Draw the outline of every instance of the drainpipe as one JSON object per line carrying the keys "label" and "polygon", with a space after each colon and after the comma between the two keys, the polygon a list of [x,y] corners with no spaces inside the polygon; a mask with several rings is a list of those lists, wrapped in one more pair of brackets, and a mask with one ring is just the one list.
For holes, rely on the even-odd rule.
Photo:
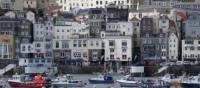
{"label": "drainpipe", "polygon": [[7,50],[8,60],[9,58],[9,47],[7,43]]}
{"label": "drainpipe", "polygon": [[4,41],[2,44],[2,60],[4,55],[4,49],[3,51],[4,47]]}

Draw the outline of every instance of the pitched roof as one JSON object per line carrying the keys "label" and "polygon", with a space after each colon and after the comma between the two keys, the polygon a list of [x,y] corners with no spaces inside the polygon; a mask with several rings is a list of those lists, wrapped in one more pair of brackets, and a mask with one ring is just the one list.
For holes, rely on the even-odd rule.
{"label": "pitched roof", "polygon": [[138,19],[135,15],[132,19],[131,17],[131,21],[140,21],[139,18]]}
{"label": "pitched roof", "polygon": [[186,21],[187,19],[186,13],[185,15],[183,12],[178,12],[177,11],[176,16],[180,16],[182,21]]}

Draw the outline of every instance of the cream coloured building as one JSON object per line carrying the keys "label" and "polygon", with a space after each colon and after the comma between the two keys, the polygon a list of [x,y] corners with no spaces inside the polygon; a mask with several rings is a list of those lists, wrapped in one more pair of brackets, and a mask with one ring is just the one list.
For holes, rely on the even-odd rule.
{"label": "cream coloured building", "polygon": [[129,9],[129,7],[133,7],[133,3],[132,5],[133,1],[131,0],[57,0],[56,2],[63,7],[62,8],[61,10],[64,11],[69,11],[74,8],[78,7],[82,9],[91,8],[103,8],[109,4],[112,3],[119,5],[126,5]]}

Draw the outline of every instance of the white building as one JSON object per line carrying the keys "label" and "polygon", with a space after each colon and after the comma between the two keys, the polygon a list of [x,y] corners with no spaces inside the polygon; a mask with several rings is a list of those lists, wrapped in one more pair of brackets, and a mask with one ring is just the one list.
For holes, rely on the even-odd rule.
{"label": "white building", "polygon": [[64,7],[60,10],[65,11],[70,11],[72,9],[77,7],[82,9],[93,8],[103,8],[109,4],[112,3],[114,3],[118,5],[126,5],[128,7],[132,7],[132,3],[131,5],[132,2],[128,0],[57,0],[57,3],[62,6]]}
{"label": "white building", "polygon": [[88,25],[79,23],[74,21],[75,22],[65,21],[57,21],[55,25],[54,34],[55,38],[59,40],[59,39],[63,39],[62,40],[71,38],[76,37],[80,38],[87,37],[89,36],[89,32]]}
{"label": "white building", "polygon": [[34,37],[34,43],[33,41],[34,50],[33,52],[36,58],[37,57],[52,58],[52,46],[53,46],[52,44],[54,36],[53,33],[54,26],[52,21],[44,21],[46,22],[41,21],[40,22],[34,23],[33,29]]}
{"label": "white building", "polygon": [[44,21],[40,21],[33,24],[34,41],[43,41],[52,39],[54,37],[53,32],[54,32],[53,28],[54,30],[54,25],[52,21],[48,21],[42,22]]}
{"label": "white building", "polygon": [[[98,54],[99,53],[93,53],[94,51],[91,53],[89,53],[91,49],[92,52],[92,50],[96,50],[96,52],[98,52],[97,50],[101,50],[102,48],[102,39],[90,38],[72,38],[70,39],[63,39],[57,40],[59,39],[54,39],[53,46],[54,51],[56,56],[56,59],[64,58],[74,60],[82,60],[84,65],[88,65],[89,63],[89,59],[100,59],[97,57],[99,57],[98,55],[94,55],[94,54]],[[95,58],[90,58],[93,57]]]}
{"label": "white building", "polygon": [[37,7],[37,0],[24,0],[23,3],[23,7],[27,9],[27,8],[31,8],[36,9]]}
{"label": "white building", "polygon": [[83,64],[88,64],[88,46],[87,46],[89,34],[89,30],[88,25],[79,23],[79,22],[63,20],[60,20],[56,22],[54,32],[53,46],[54,56],[55,61],[59,63],[60,63],[62,59],[62,61],[67,63],[67,60],[82,60],[86,63]]}
{"label": "white building", "polygon": [[132,36],[133,34],[133,28],[132,30],[133,26],[132,22],[110,22],[106,24],[106,30],[109,31],[118,31],[122,33],[119,35],[124,36],[128,36],[126,35]]}
{"label": "white building", "polygon": [[127,62],[132,61],[132,43],[131,36],[108,36],[103,40],[104,42],[105,55],[105,59],[106,63],[108,61],[123,61]]}
{"label": "white building", "polygon": [[170,34],[169,32],[168,41],[168,56],[169,60],[177,61],[178,59],[178,55],[179,45],[179,41],[177,33],[171,32]]}
{"label": "white building", "polygon": [[194,61],[200,58],[200,40],[186,39],[184,40],[182,40],[182,60],[188,60],[186,61],[190,60],[188,61]]}

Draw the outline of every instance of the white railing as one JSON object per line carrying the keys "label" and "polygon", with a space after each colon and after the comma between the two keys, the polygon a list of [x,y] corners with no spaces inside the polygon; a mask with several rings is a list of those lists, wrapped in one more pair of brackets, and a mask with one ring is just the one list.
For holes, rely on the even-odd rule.
{"label": "white railing", "polygon": [[5,67],[6,68],[0,69],[0,75],[2,75],[7,72],[16,67],[16,64],[10,64]]}
{"label": "white railing", "polygon": [[168,66],[164,66],[165,67],[161,67],[160,70],[159,68],[157,73],[160,73],[168,69]]}

